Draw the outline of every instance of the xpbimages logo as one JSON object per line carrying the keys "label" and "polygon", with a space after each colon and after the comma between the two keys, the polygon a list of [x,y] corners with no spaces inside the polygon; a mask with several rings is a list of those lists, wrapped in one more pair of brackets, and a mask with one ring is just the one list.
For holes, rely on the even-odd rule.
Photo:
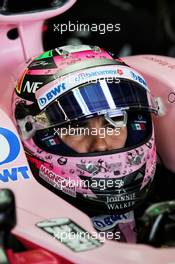
{"label": "xpbimages logo", "polygon": [[[19,177],[23,176],[23,179],[29,179],[28,170],[28,166],[18,166],[14,167],[10,166],[11,162],[15,161],[20,153],[20,143],[17,137],[13,132],[8,129],[0,127],[0,147],[1,145],[0,152],[0,182],[2,182],[17,181]],[[4,165],[8,164],[8,168],[4,168]],[[2,167],[3,165],[3,169],[1,169]]]}
{"label": "xpbimages logo", "polygon": [[38,101],[38,106],[39,104],[40,109],[42,109],[46,106],[61,94],[61,92],[65,90],[66,89],[65,84],[66,83],[61,83],[61,84],[53,88],[48,92],[48,91],[40,97]]}

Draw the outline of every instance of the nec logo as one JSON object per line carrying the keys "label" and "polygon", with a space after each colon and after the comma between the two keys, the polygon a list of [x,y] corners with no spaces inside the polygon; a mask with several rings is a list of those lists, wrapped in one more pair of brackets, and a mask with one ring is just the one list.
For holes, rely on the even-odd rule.
{"label": "nec logo", "polygon": [[26,81],[25,85],[23,86],[24,81],[23,83],[21,82],[19,82],[19,84],[16,88],[17,92],[20,93],[22,92],[35,93],[37,89],[41,88],[43,86],[43,82],[34,82]]}
{"label": "nec logo", "polygon": [[65,83],[61,83],[61,84],[56,87],[55,87],[50,91],[45,94],[45,95],[40,98],[39,98],[38,102],[40,109],[42,109],[57,97],[66,89],[65,87]]}
{"label": "nec logo", "polygon": [[37,89],[39,89],[43,84],[43,82],[33,82],[31,83],[30,81],[26,81],[26,83],[23,89],[23,91],[27,91],[29,93],[35,93]]}
{"label": "nec logo", "polygon": [[22,166],[12,167],[1,170],[1,166],[5,164],[8,164],[14,161],[18,156],[20,152],[20,143],[17,137],[13,132],[8,129],[0,127],[0,144],[1,148],[0,153],[0,182],[1,182],[17,181],[20,175],[21,176],[25,179],[29,179],[30,178],[28,174],[28,166]]}

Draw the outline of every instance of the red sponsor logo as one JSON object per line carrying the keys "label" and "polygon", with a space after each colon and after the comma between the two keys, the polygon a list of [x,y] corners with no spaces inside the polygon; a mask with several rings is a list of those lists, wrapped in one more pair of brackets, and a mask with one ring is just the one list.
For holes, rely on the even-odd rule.
{"label": "red sponsor logo", "polygon": [[119,75],[123,75],[123,70],[122,69],[118,69],[117,72]]}

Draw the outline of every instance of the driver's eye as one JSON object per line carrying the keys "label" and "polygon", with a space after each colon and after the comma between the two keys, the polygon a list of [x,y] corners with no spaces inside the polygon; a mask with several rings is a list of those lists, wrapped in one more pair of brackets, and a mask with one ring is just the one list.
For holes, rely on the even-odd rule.
{"label": "driver's eye", "polygon": [[106,128],[110,128],[115,129],[115,126],[107,122],[104,126]]}

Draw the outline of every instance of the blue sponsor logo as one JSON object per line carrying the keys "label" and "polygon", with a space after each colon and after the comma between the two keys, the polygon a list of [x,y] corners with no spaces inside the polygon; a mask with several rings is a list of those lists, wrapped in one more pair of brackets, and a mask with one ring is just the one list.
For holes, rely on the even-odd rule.
{"label": "blue sponsor logo", "polygon": [[4,169],[4,170],[0,172],[0,181],[4,182],[5,183],[11,181],[17,181],[19,177],[20,176],[21,176],[25,179],[29,179],[30,178],[28,174],[28,168],[27,166],[24,166],[20,167],[14,167],[16,168],[12,167],[11,169]]}
{"label": "blue sponsor logo", "polygon": [[2,165],[6,163],[8,163],[16,159],[20,151],[20,144],[18,139],[16,135],[11,131],[7,129],[1,127],[0,129],[1,143],[1,152],[2,150],[5,155],[7,153],[4,153],[4,149],[2,147],[2,137],[6,140],[9,146],[9,151],[7,156],[2,160],[0,160],[0,165]]}
{"label": "blue sponsor logo", "polygon": [[113,225],[118,223],[119,222],[127,220],[127,215],[123,214],[121,215],[109,215],[103,218],[101,216],[101,220],[99,217],[99,219],[95,219],[93,220],[94,226],[98,229],[108,227],[112,227]]}
{"label": "blue sponsor logo", "polygon": [[96,77],[100,77],[104,75],[117,75],[117,71],[115,70],[99,70],[101,71],[97,71],[84,73],[77,74],[79,75],[75,78],[75,82],[76,80],[77,82],[81,80],[83,80],[87,78]]}
{"label": "blue sponsor logo", "polygon": [[[18,156],[20,152],[20,143],[17,137],[13,132],[8,129],[0,127],[0,143],[1,149],[0,151],[2,151],[0,155],[0,166],[4,165],[14,161]],[[30,178],[28,174],[28,166],[23,166],[19,167],[14,167],[16,168],[11,167],[10,169],[6,169],[0,170],[0,181],[5,182],[13,181],[17,181],[19,176],[21,176],[25,179],[29,179]]]}
{"label": "blue sponsor logo", "polygon": [[39,100],[39,105],[42,107],[46,105],[50,102],[57,97],[58,97],[59,94],[66,89],[65,87],[65,83],[61,83],[61,84],[56,87],[55,87],[50,91],[43,97],[42,96]]}
{"label": "blue sponsor logo", "polygon": [[97,230],[104,231],[114,228],[117,224],[122,223],[124,224],[125,223],[133,222],[134,220],[134,215],[133,211],[131,211],[129,212],[124,214],[118,215],[106,215],[96,216],[91,218],[92,221],[94,226]]}
{"label": "blue sponsor logo", "polygon": [[145,86],[147,86],[146,81],[140,76],[131,71],[131,75],[134,80]]}
{"label": "blue sponsor logo", "polygon": [[47,99],[43,97],[39,99],[39,105],[44,106],[46,104],[47,100]]}

